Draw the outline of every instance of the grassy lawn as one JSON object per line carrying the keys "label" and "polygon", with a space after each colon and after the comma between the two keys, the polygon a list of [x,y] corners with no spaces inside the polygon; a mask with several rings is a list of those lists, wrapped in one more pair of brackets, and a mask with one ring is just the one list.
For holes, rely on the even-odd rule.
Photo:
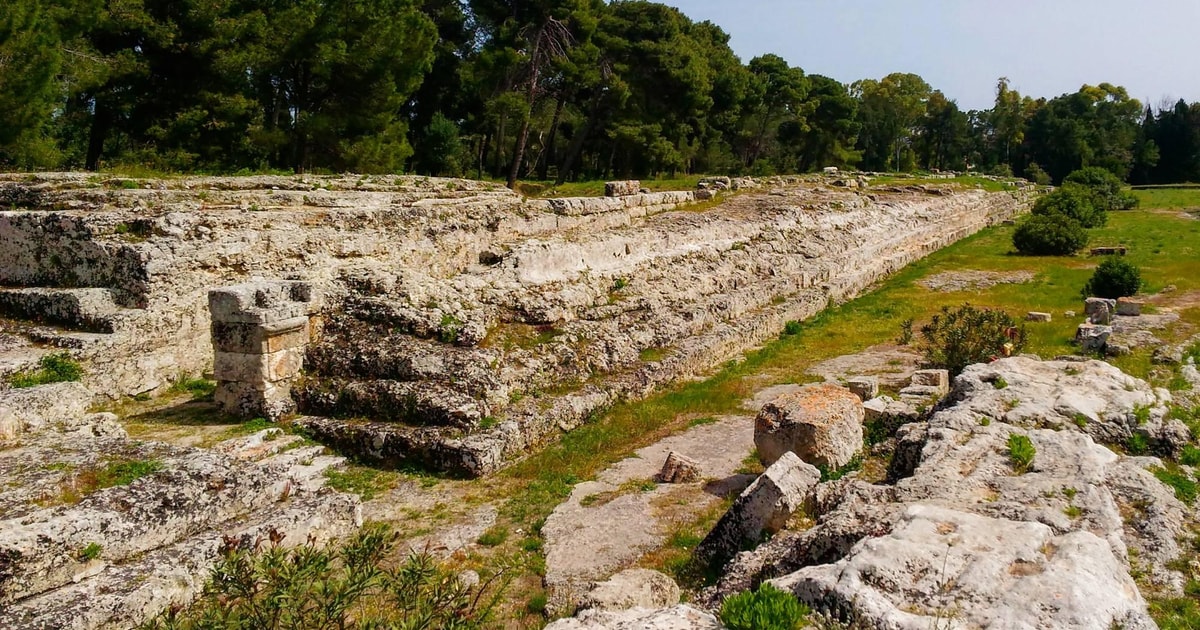
{"label": "grassy lawn", "polygon": [[[529,539],[509,543],[506,551],[517,556],[540,556],[541,545],[532,543],[546,517],[579,481],[592,478],[609,465],[670,434],[686,429],[693,420],[737,411],[740,402],[768,384],[809,381],[805,370],[820,361],[896,340],[903,320],[915,319],[917,329],[943,306],[972,305],[1002,309],[1022,319],[1027,311],[1046,311],[1055,315],[1052,324],[1030,324],[1028,351],[1047,357],[1078,352],[1071,342],[1080,317],[1064,317],[1064,311],[1083,312],[1081,289],[1098,261],[1085,255],[1068,258],[1028,257],[1012,254],[1012,227],[993,227],[911,265],[863,297],[825,311],[789,334],[727,365],[703,382],[683,383],[638,402],[617,405],[593,423],[580,428],[489,481],[497,497],[507,496],[501,507],[501,521],[509,530],[530,532]],[[1129,260],[1142,267],[1150,294],[1174,284],[1176,296],[1200,290],[1200,221],[1160,209],[1163,202],[1154,191],[1137,192],[1143,204],[1142,210],[1111,214],[1108,226],[1092,231],[1092,245],[1122,244],[1130,248]],[[983,290],[937,293],[917,283],[932,274],[957,270],[1034,272],[1032,281],[1022,284],[1003,284]],[[1141,351],[1116,363],[1142,378],[1150,375],[1149,351]],[[545,566],[540,557],[525,558],[531,573],[514,585],[523,591],[540,589],[537,573]],[[1181,310],[1184,321],[1200,325],[1200,307]],[[1184,202],[1200,206],[1200,190],[1193,190]],[[679,562],[677,555],[668,553],[668,565]]]}

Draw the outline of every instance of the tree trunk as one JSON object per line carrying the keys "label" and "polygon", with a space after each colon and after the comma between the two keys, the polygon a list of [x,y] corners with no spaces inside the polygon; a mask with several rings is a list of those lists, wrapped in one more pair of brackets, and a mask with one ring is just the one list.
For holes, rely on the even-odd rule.
{"label": "tree trunk", "polygon": [[531,54],[531,75],[527,98],[528,109],[518,133],[508,176],[507,183],[508,188],[514,189],[519,175],[527,144],[531,122],[536,103],[537,91],[540,80],[540,52],[541,40],[546,28],[544,27],[535,40],[534,47]]}
{"label": "tree trunk", "polygon": [[85,170],[94,171],[98,170],[99,161],[102,155],[103,147],[111,121],[111,110],[105,105],[101,99],[97,98],[94,104],[94,111],[90,128],[87,152],[85,158]]}
{"label": "tree trunk", "polygon": [[548,178],[548,170],[550,162],[555,159],[555,143],[562,112],[564,108],[565,99],[560,97],[557,102],[556,109],[552,121],[545,148],[543,152],[542,157],[539,161],[538,172],[538,179],[543,181]]}
{"label": "tree trunk", "polygon": [[582,152],[583,146],[594,126],[598,123],[603,107],[603,96],[601,91],[597,90],[589,116],[583,128],[577,131],[569,146],[556,178],[555,186],[562,185],[570,174],[575,162]]}

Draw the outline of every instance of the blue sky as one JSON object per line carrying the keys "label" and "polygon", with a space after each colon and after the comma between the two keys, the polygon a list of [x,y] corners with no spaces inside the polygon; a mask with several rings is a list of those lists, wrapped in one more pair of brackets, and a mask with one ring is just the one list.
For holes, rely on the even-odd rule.
{"label": "blue sky", "polygon": [[895,71],[917,73],[965,109],[989,108],[993,102],[996,79],[1005,75],[1022,95],[1053,97],[1076,90],[1084,84],[1112,83],[1125,86],[1133,97],[1157,106],[1164,97],[1200,100],[1200,0],[791,0],[662,0],[697,20],[711,20],[732,35],[731,47],[744,60],[773,51],[809,73],[823,74],[847,83],[863,78],[878,78]]}

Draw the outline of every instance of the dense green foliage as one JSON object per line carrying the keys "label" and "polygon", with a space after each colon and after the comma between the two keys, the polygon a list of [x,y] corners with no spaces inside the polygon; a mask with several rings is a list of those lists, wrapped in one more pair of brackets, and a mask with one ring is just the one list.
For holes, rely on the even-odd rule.
{"label": "dense green foliage", "polygon": [[920,347],[929,366],[949,370],[952,375],[958,375],[968,365],[990,361],[1000,357],[1011,356],[1020,352],[1026,342],[1026,331],[1007,313],[997,310],[975,308],[967,303],[957,308],[944,307],[921,330],[922,340]]}
{"label": "dense green foliage", "polygon": [[1099,167],[1087,167],[1070,174],[1063,180],[1067,190],[1074,190],[1086,195],[1093,206],[1102,212],[1134,209],[1139,204],[1136,196],[1123,190],[1124,183],[1111,172]]}
{"label": "dense green foliage", "polygon": [[1091,195],[1085,190],[1074,186],[1061,188],[1038,199],[1032,209],[1032,214],[1036,216],[1050,216],[1061,215],[1069,218],[1086,228],[1102,227],[1107,221],[1107,214],[1104,210],[1094,205]]}
{"label": "dense green foliage", "polygon": [[695,22],[677,9],[650,1],[552,0],[370,0],[243,3],[230,0],[10,0],[0,18],[0,167],[12,169],[116,167],[194,172],[260,170],[398,172],[556,181],[679,174],[806,172],[826,166],[857,166],[868,170],[969,169],[1057,182],[1081,167],[1093,166],[1141,182],[1200,180],[1200,106],[1180,102],[1173,110],[1147,111],[1122,88],[1105,83],[1049,100],[1022,96],[1000,78],[993,109],[967,112],[916,74],[898,73],[848,84],[801,70],[775,54],[742,61],[729,48],[729,36],[711,22]]}
{"label": "dense green foliage", "polygon": [[1072,255],[1087,245],[1088,237],[1086,229],[1076,220],[1060,214],[1032,215],[1022,222],[1013,233],[1012,242],[1018,252],[1028,255],[1051,256],[1061,256]]}
{"label": "dense green foliage", "polygon": [[1083,297],[1099,297],[1111,299],[1116,299],[1135,295],[1141,289],[1142,283],[1141,272],[1137,266],[1120,257],[1109,257],[1098,265],[1093,275],[1085,285],[1082,291]]}
{"label": "dense green foliage", "polygon": [[262,550],[226,549],[202,600],[184,613],[173,610],[148,624],[146,628],[169,630],[272,630],[288,628],[365,629],[369,628],[470,630],[487,627],[495,596],[488,581],[481,586],[469,586],[455,574],[440,567],[428,554],[413,555],[394,569],[385,568],[385,561],[396,545],[397,536],[382,525],[367,526],[337,550],[319,549],[311,545],[288,549],[280,546],[276,537]]}
{"label": "dense green foliage", "polygon": [[756,591],[739,593],[726,599],[723,604],[720,613],[721,622],[731,630],[793,630],[803,627],[805,619],[810,611],[792,595],[767,583],[763,583]]}

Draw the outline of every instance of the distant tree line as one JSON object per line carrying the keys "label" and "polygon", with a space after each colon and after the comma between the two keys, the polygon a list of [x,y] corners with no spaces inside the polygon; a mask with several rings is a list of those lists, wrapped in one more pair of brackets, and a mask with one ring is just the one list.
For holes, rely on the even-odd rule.
{"label": "distant tree line", "polygon": [[1134,182],[1200,181],[1200,103],[1153,112],[1114,85],[1102,84],[1049,100],[1021,96],[1001,78],[992,110],[967,112],[916,75],[899,73],[847,85],[791,66],[775,54],[741,62],[729,47],[729,36],[712,22],[695,22],[675,8],[639,0],[13,0],[0,14],[0,167],[12,169],[138,166],[167,171],[230,172],[258,170],[396,172],[517,179],[564,180],[701,173],[762,174],[811,171],[825,166],[856,166],[867,170],[972,169],[1057,181],[1081,167],[1099,166]]}

